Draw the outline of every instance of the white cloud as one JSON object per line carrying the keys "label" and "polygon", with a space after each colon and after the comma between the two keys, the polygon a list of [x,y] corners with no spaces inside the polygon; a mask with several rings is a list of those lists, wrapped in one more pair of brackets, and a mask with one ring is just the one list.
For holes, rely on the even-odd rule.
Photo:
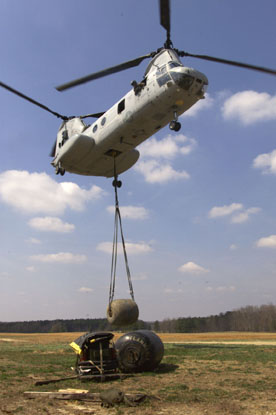
{"label": "white cloud", "polygon": [[260,121],[264,121],[276,119],[276,95],[272,96],[267,93],[259,93],[255,91],[249,90],[236,93],[226,100],[223,106],[222,111],[223,115],[225,119],[237,119],[241,121],[244,125],[252,124]]}
{"label": "white cloud", "polygon": [[243,205],[240,203],[233,203],[230,205],[225,205],[220,207],[216,206],[211,209],[208,214],[208,217],[211,218],[221,217],[230,215],[234,212],[243,208]]}
{"label": "white cloud", "polygon": [[28,239],[25,241],[32,244],[41,244],[41,241],[35,238],[32,237]]}
{"label": "white cloud", "polygon": [[29,220],[28,224],[33,228],[37,230],[50,232],[69,233],[75,230],[75,225],[71,224],[64,222],[59,218],[55,217],[37,217],[30,220]]}
{"label": "white cloud", "polygon": [[26,270],[29,272],[35,272],[35,270],[36,270],[34,266],[30,266],[26,267]]}
{"label": "white cloud", "polygon": [[146,141],[139,147],[139,151],[142,157],[150,157],[156,159],[162,158],[170,160],[174,158],[180,154],[186,155],[190,153],[195,147],[197,143],[194,138],[190,138],[182,134],[179,134],[174,136],[169,134],[168,136],[161,140],[158,140],[154,137]]}
{"label": "white cloud", "polygon": [[207,109],[213,106],[214,100],[207,92],[205,95],[205,99],[202,99],[200,100],[193,106],[187,111],[182,114],[180,118],[193,117],[194,117],[202,110]]}
{"label": "white cloud", "polygon": [[209,272],[209,270],[204,268],[201,266],[191,261],[184,264],[178,268],[178,271],[185,273],[197,274]]}
{"label": "white cloud", "polygon": [[233,215],[231,219],[231,222],[234,223],[243,223],[249,220],[249,219],[251,215],[259,213],[261,210],[262,209],[255,207],[253,207],[248,209],[236,215]]}
{"label": "white cloud", "polygon": [[185,171],[176,171],[169,163],[165,164],[160,162],[156,160],[150,160],[146,161],[140,161],[134,168],[144,176],[146,182],[151,183],[164,183],[173,180],[185,179],[186,180],[190,178],[189,174]]}
{"label": "white cloud", "polygon": [[233,203],[230,205],[225,205],[220,207],[216,206],[211,209],[208,214],[208,217],[212,219],[215,218],[220,217],[231,216],[231,223],[235,223],[238,224],[243,223],[249,220],[250,216],[257,213],[261,211],[261,209],[257,207],[253,207],[246,209],[244,209],[243,205],[240,203]]}
{"label": "white cloud", "polygon": [[[153,249],[150,245],[143,242],[138,243],[134,243],[126,242],[125,245],[127,254],[132,255],[137,255],[147,253],[153,251]],[[113,245],[112,242],[103,242],[99,244],[98,243],[97,250],[107,253],[111,255],[112,253],[112,249]],[[123,254],[122,244],[118,242],[118,254]]]}
{"label": "white cloud", "polygon": [[173,136],[169,134],[168,136],[161,140],[158,140],[154,137],[149,140],[144,142],[139,148],[141,155],[140,161],[133,167],[144,176],[146,182],[151,183],[165,183],[172,180],[187,179],[191,176],[184,170],[180,171],[175,170],[172,166],[172,160],[178,156],[184,156],[190,154],[196,146],[197,142],[194,138],[190,138],[182,134],[180,134]]}
{"label": "white cloud", "polygon": [[[143,220],[148,218],[149,214],[148,210],[143,207],[129,206],[120,206],[120,209],[121,217],[127,219],[132,219]],[[107,211],[113,215],[115,210],[114,206],[107,206]]]}
{"label": "white cloud", "polygon": [[83,189],[73,182],[66,182],[58,183],[45,173],[30,173],[27,171],[21,171],[11,170],[0,174],[0,196],[5,203],[22,212],[30,214],[37,213],[62,214],[66,208],[80,211],[84,209],[86,203],[91,200],[95,200],[99,198],[103,195],[103,190],[97,186],[93,186],[88,190]]}
{"label": "white cloud", "polygon": [[94,289],[87,287],[80,287],[78,290],[78,292],[83,293],[89,293],[94,292]]}
{"label": "white cloud", "polygon": [[56,263],[73,264],[77,264],[85,262],[87,259],[85,255],[60,252],[62,253],[50,254],[46,254],[34,255],[30,257],[31,260],[40,262],[45,263]]}
{"label": "white cloud", "polygon": [[181,143],[187,143],[183,146],[180,146],[179,149],[179,153],[183,154],[184,155],[188,155],[194,150],[197,145],[197,141],[193,138],[189,138],[181,134],[180,134],[175,137],[175,138],[177,142]]}
{"label": "white cloud", "polygon": [[267,237],[263,237],[259,239],[256,243],[257,247],[261,247],[276,248],[276,235],[271,235]]}
{"label": "white cloud", "polygon": [[253,161],[253,167],[256,168],[261,169],[263,174],[276,174],[276,150],[274,150],[270,153],[264,153],[257,156]]}
{"label": "white cloud", "polygon": [[142,157],[164,158],[169,159],[174,158],[178,152],[178,146],[170,134],[169,136],[163,139],[158,141],[155,137],[153,137],[145,142],[139,146],[139,151]]}

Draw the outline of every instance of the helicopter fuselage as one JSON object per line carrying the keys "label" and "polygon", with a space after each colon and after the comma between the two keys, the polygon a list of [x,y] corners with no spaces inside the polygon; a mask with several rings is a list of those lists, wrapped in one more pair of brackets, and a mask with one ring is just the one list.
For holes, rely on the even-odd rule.
{"label": "helicopter fuselage", "polygon": [[170,49],[164,49],[152,59],[148,66],[144,79],[139,83],[132,81],[133,88],[122,98],[91,125],[87,125],[79,118],[74,118],[63,123],[60,128],[57,136],[55,156],[51,164],[62,174],[66,171],[72,173],[86,175],[110,177],[114,176],[114,157],[116,161],[116,170],[117,174],[124,172],[134,165],[140,156],[136,147],[155,133],[172,121],[177,121],[178,117],[194,105],[198,100],[203,99],[208,82],[205,75],[191,68],[183,66],[176,53]]}

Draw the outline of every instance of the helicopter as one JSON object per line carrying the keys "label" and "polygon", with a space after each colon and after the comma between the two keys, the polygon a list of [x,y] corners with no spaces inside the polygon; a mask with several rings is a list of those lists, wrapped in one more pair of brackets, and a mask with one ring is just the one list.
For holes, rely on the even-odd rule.
{"label": "helicopter", "polygon": [[[189,57],[250,69],[276,75],[276,70],[225,59],[204,55],[193,54],[174,48],[171,38],[171,15],[170,0],[159,0],[160,23],[166,32],[166,40],[163,46],[155,51],[134,59],[66,83],[55,88],[60,92],[76,86],[137,66],[146,59],[151,59],[140,82],[132,81],[130,91],[122,97],[107,111],[79,116],[66,116],[54,111],[46,106],[1,82],[0,86],[47,111],[62,120],[55,143],[50,154],[55,173],[63,176],[65,172],[90,176],[115,177],[115,183],[122,185],[116,179],[118,175],[131,168],[139,160],[139,152],[136,147],[149,138],[156,132],[168,125],[171,131],[179,132],[181,125],[178,117],[204,98],[208,85],[208,79],[204,74],[192,68],[184,66],[180,58]],[[97,118],[91,125],[84,123],[85,118]]]}

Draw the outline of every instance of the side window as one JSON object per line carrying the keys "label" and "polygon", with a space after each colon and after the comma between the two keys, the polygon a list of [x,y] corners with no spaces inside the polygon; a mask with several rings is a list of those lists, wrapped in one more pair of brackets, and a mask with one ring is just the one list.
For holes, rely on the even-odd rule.
{"label": "side window", "polygon": [[123,99],[118,105],[118,114],[120,114],[123,110],[124,112],[125,106],[125,99]]}
{"label": "side window", "polygon": [[103,127],[106,121],[106,117],[103,117],[101,121],[101,124]]}
{"label": "side window", "polygon": [[168,72],[167,71],[166,65],[165,65],[157,71],[156,75],[158,84],[161,86],[167,83],[171,78]]}
{"label": "side window", "polygon": [[96,132],[98,127],[97,128],[97,123],[93,128],[93,133],[95,133]]}

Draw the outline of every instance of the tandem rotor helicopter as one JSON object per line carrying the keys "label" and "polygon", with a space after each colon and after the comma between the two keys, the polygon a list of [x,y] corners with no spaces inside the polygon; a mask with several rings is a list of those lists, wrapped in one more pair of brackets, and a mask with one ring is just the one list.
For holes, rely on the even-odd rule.
{"label": "tandem rotor helicopter", "polygon": [[[203,73],[183,65],[180,58],[186,56],[230,65],[276,75],[276,70],[205,55],[196,55],[174,48],[171,37],[170,0],[159,0],[160,18],[160,23],[166,32],[166,40],[163,47],[156,51],[64,84],[57,87],[57,91],[63,91],[78,85],[137,66],[146,59],[151,59],[141,82],[133,81],[131,90],[109,109],[105,112],[78,116],[65,116],[60,114],[5,84],[0,81],[0,86],[62,119],[63,121],[58,131],[56,141],[50,155],[53,159],[51,163],[55,169],[56,174],[64,175],[65,172],[91,176],[115,177],[133,166],[139,158],[139,151],[135,148],[159,130],[169,124],[169,128],[174,131],[180,131],[181,125],[177,118],[204,97],[208,84],[208,79]],[[89,117],[98,118],[95,122],[87,126],[83,120]],[[113,169],[116,162],[116,173]]]}

